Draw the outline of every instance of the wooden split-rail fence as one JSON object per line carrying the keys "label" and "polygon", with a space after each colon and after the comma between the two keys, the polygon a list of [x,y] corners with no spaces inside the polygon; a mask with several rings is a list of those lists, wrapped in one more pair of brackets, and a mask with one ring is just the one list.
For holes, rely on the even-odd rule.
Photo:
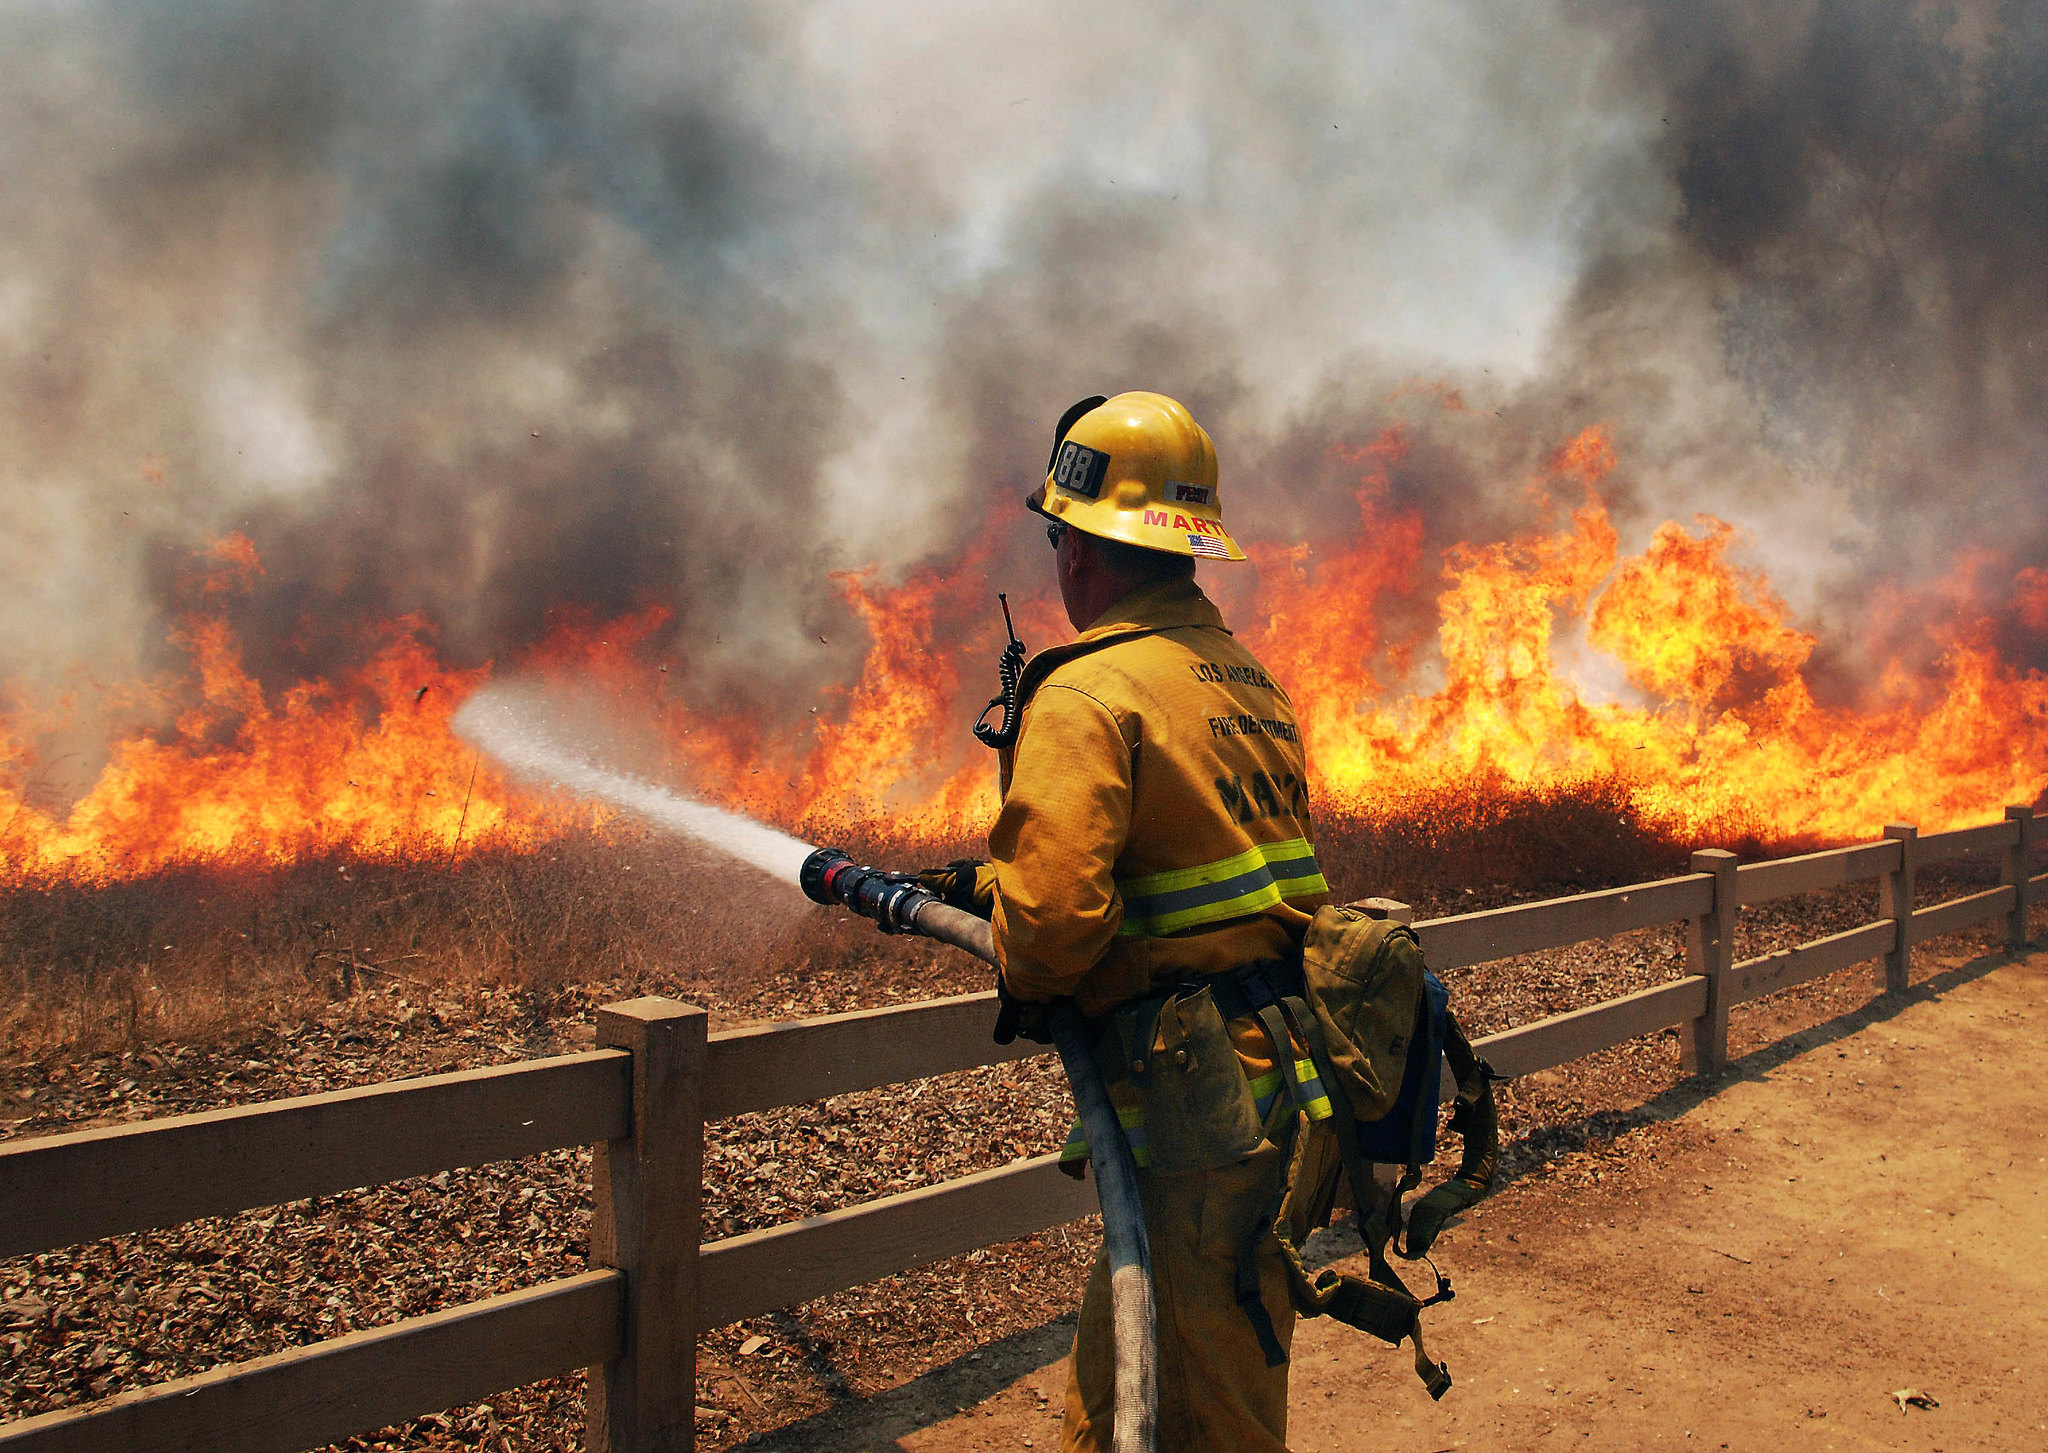
{"label": "wooden split-rail fence", "polygon": [[[178,1449],[293,1453],[577,1368],[589,1368],[586,1447],[611,1453],[688,1449],[693,1443],[698,1332],[1077,1219],[1095,1209],[1092,1188],[1058,1173],[1049,1155],[704,1245],[700,1239],[704,1123],[1046,1052],[1039,1045],[991,1043],[994,995],[986,993],[710,1034],[703,1009],[652,997],[601,1008],[591,1052],[0,1145],[0,1258],[581,1144],[595,1145],[590,1269],[579,1275],[0,1426],[0,1453],[139,1453]],[[1742,866],[1725,850],[1697,851],[1685,876],[1415,924],[1432,966],[1451,969],[1682,921],[1689,925],[1687,974],[1661,985],[1492,1035],[1478,1047],[1503,1075],[1528,1074],[1678,1025],[1687,1068],[1710,1074],[1725,1066],[1729,1007],[1856,964],[1880,960],[1882,993],[1905,990],[1912,947],[1941,934],[2002,918],[2009,951],[2025,949],[2027,912],[2048,881],[2031,871],[2038,824],[2029,808],[2009,808],[2002,822],[1924,836],[1895,825],[1877,842]],[[1877,879],[1881,917],[1866,925],[1744,962],[1733,961],[1734,928],[1742,906]],[[2002,885],[1925,907],[1915,902],[1915,872],[1932,864],[1996,853],[2002,859]]]}

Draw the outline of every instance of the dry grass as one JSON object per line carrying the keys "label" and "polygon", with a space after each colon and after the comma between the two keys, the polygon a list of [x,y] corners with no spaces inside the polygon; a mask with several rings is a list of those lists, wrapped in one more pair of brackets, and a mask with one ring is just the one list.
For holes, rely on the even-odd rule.
{"label": "dry grass", "polygon": [[537,853],[485,847],[452,862],[437,858],[368,859],[336,852],[283,867],[185,866],[109,884],[57,883],[0,890],[0,1036],[19,1050],[131,1048],[145,1042],[211,1040],[259,1024],[304,1017],[377,984],[521,990],[543,1006],[569,986],[599,981],[624,986],[744,978],[800,959],[831,959],[841,937],[785,889],[666,841],[615,832],[566,838]]}
{"label": "dry grass", "polygon": [[1714,843],[1679,840],[1669,828],[1641,814],[1628,785],[1617,778],[1594,778],[1524,789],[1482,780],[1319,816],[1319,856],[1340,902],[1379,894],[1419,904],[1465,886],[1514,890],[1519,897],[1538,889],[1569,892],[1683,872],[1691,848],[1734,843],[1740,833],[1718,834]]}
{"label": "dry grass", "polygon": [[[926,953],[876,937],[802,904],[787,888],[672,840],[628,829],[569,836],[536,853],[483,844],[450,861],[441,853],[327,854],[285,866],[182,865],[116,883],[54,882],[0,889],[0,1036],[19,1051],[131,1049],[145,1043],[200,1042],[316,1012],[378,983],[519,989],[544,1006],[567,986],[598,983],[635,989],[717,986],[720,999],[745,998],[745,984],[795,971],[862,973]],[[1426,905],[1469,883],[1512,893],[1629,881],[1683,868],[1685,848],[1640,822],[1618,784],[1595,782],[1537,792],[1447,793],[1371,813],[1326,811],[1321,824],[1325,865],[1340,899],[1387,893]],[[907,865],[972,853],[975,844],[908,841],[869,829],[844,844],[864,860]]]}
{"label": "dry grass", "polygon": [[[312,1013],[378,982],[519,989],[543,1006],[567,986],[596,983],[639,989],[715,984],[722,998],[745,998],[745,983],[798,970],[864,973],[928,953],[882,942],[798,901],[788,889],[679,842],[628,828],[570,835],[537,852],[477,844],[452,861],[439,852],[330,853],[286,866],[184,865],[115,883],[51,882],[0,889],[0,1035],[20,1051],[125,1049],[151,1042],[199,1042]],[[1624,782],[1596,779],[1532,790],[1474,784],[1364,809],[1327,807],[1318,819],[1323,862],[1339,900],[1381,894],[1429,906],[1473,906],[1459,891],[1480,888],[1490,902],[1634,881],[1682,870],[1690,847],[1638,813]],[[851,831],[843,845],[865,860],[903,866],[975,852],[976,843],[908,840],[874,824]],[[1719,840],[1755,856],[1766,845],[1733,830]]]}

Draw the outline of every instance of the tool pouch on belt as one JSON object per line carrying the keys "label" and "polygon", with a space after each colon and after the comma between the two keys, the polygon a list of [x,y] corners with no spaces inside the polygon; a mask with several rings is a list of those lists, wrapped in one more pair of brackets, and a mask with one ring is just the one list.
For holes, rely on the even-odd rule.
{"label": "tool pouch on belt", "polygon": [[1213,1170],[1250,1156],[1263,1140],[1256,1105],[1226,1024],[1208,987],[1195,992],[1149,997],[1113,1013],[1098,1052],[1119,1109],[1135,1106],[1148,1150],[1148,1169],[1154,1173],[1175,1174]]}

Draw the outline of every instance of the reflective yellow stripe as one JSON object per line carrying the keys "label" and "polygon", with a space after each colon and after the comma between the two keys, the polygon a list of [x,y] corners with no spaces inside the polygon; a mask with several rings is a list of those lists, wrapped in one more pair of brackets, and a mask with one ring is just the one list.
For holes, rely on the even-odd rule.
{"label": "reflective yellow stripe", "polygon": [[[1117,1112],[1135,1163],[1140,1169],[1149,1168],[1151,1160],[1145,1119],[1142,1106],[1118,1106]],[[1066,1163],[1089,1158],[1090,1149],[1081,1123],[1077,1118],[1060,1153],[1060,1162]]]}
{"label": "reflective yellow stripe", "polygon": [[1322,1120],[1330,1117],[1333,1112],[1331,1103],[1312,1062],[1308,1060],[1296,1060],[1295,1065],[1296,1078],[1299,1083],[1301,1093],[1298,1107],[1312,1120]]}
{"label": "reflective yellow stripe", "polygon": [[1207,864],[1122,880],[1116,884],[1125,908],[1119,936],[1156,936],[1255,913],[1288,898],[1328,893],[1328,887],[1309,843],[1301,837],[1277,843],[1257,844],[1241,853]]}
{"label": "reflective yellow stripe", "polygon": [[1231,857],[1207,864],[1172,870],[1121,880],[1118,886],[1127,897],[1144,897],[1205,885],[1242,874],[1261,864],[1271,864],[1281,859],[1308,857],[1313,867],[1313,851],[1305,838],[1297,838],[1270,844],[1259,844]]}
{"label": "reflective yellow stripe", "polygon": [[[1295,1075],[1301,1089],[1301,1096],[1296,1106],[1312,1120],[1328,1119],[1334,1110],[1310,1060],[1296,1060]],[[1282,1073],[1277,1069],[1265,1073],[1250,1081],[1250,1090],[1254,1097],[1257,1116],[1263,1122],[1284,1087]]]}

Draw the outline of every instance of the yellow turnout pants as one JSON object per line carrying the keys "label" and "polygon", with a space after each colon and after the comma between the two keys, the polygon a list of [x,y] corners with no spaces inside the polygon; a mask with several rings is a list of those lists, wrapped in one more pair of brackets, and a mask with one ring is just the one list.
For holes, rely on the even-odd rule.
{"label": "yellow turnout pants", "polygon": [[[1259,1216],[1283,1187],[1288,1162],[1280,1149],[1267,1140],[1247,1159],[1217,1170],[1171,1175],[1138,1172],[1145,1209],[1158,1312],[1158,1440],[1163,1453],[1285,1453],[1287,1366],[1268,1368],[1251,1323],[1235,1296],[1237,1258]],[[1084,1294],[1066,1395],[1062,1453],[1111,1453],[1115,1368],[1107,1255],[1098,1253]],[[1289,1347],[1295,1319],[1282,1254],[1269,1235],[1258,1256],[1262,1298],[1282,1347]]]}

